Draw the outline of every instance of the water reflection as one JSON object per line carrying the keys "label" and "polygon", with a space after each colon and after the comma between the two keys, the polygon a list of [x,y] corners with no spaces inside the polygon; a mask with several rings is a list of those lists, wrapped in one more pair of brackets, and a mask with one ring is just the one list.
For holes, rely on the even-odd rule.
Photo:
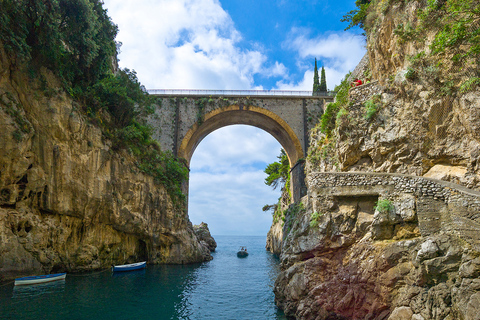
{"label": "water reflection", "polygon": [[12,299],[19,300],[27,300],[43,295],[62,293],[65,291],[65,280],[57,280],[59,281],[54,281],[46,283],[35,284],[31,285],[26,285],[14,286],[13,290]]}
{"label": "water reflection", "polygon": [[[200,264],[177,266],[179,265],[149,266],[145,269],[132,272],[118,273],[106,272],[77,275],[67,275],[66,280],[31,286],[21,287],[5,286],[0,288],[0,301],[1,319],[138,319],[261,319],[284,319],[282,313],[275,308],[272,288],[278,269],[278,260],[264,249],[265,238],[245,237],[218,237],[217,241],[219,245],[212,261]],[[247,246],[250,254],[247,259],[240,259],[235,256],[239,243]]]}

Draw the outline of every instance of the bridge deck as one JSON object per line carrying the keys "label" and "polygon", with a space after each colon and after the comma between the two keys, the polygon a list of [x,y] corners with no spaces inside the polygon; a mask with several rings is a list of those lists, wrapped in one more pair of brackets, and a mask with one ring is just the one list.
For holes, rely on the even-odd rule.
{"label": "bridge deck", "polygon": [[151,95],[160,96],[182,96],[180,97],[189,96],[193,97],[200,96],[218,96],[241,97],[248,97],[252,96],[265,98],[270,97],[280,98],[284,97],[293,98],[291,97],[318,99],[333,98],[337,92],[331,91],[323,92],[313,95],[313,91],[302,91],[280,90],[212,90],[190,89],[150,89],[146,91]]}

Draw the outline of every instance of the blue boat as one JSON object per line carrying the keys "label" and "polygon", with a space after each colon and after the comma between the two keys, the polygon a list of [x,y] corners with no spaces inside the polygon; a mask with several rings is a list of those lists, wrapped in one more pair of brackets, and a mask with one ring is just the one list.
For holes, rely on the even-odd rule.
{"label": "blue boat", "polygon": [[19,278],[15,279],[15,281],[14,285],[27,285],[34,284],[43,283],[60,280],[64,280],[66,276],[66,273],[57,273],[59,274],[54,274],[35,276],[31,276]]}
{"label": "blue boat", "polygon": [[144,269],[146,266],[146,261],[142,262],[140,262],[131,264],[121,265],[116,266],[112,266],[112,271],[115,272],[120,272],[137,270]]}

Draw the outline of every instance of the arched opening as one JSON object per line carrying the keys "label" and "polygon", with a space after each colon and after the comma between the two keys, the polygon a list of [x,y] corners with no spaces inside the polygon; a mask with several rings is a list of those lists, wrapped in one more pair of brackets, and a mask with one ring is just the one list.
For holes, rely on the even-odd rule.
{"label": "arched opening", "polygon": [[203,139],[194,153],[190,163],[190,181],[188,206],[189,217],[193,224],[198,224],[202,221],[208,223],[211,233],[215,235],[232,235],[265,236],[270,228],[272,221],[272,215],[268,212],[263,212],[262,207],[266,204],[276,204],[281,193],[279,189],[274,190],[270,187],[264,184],[265,175],[263,171],[267,164],[276,161],[282,147],[271,135],[260,129],[251,126],[239,125],[233,125],[216,130]]}
{"label": "arched opening", "polygon": [[304,157],[304,152],[300,140],[292,129],[284,120],[274,113],[268,110],[254,106],[233,105],[216,109],[204,115],[203,119],[192,126],[184,136],[181,142],[178,152],[178,156],[185,159],[189,167],[193,153],[201,141],[209,134],[223,127],[240,124],[253,126],[265,131],[275,138],[286,152],[289,159],[291,171],[291,191],[294,201],[298,201],[303,194],[304,186],[304,179],[303,166],[299,164]]}

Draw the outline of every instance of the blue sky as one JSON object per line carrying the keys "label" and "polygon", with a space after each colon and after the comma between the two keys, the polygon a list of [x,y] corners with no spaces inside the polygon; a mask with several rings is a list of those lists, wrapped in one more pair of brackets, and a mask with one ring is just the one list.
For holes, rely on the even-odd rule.
{"label": "blue sky", "polygon": [[[319,67],[325,65],[328,88],[333,90],[347,72],[353,70],[365,52],[365,41],[358,30],[343,31],[347,24],[339,21],[343,15],[354,8],[354,0],[321,1],[310,0],[104,0],[109,15],[119,28],[118,41],[122,42],[119,66],[136,70],[139,80],[148,89],[225,89],[312,90],[314,61],[317,57]],[[263,205],[276,203],[280,190],[275,191],[262,183],[266,176],[263,171],[267,164],[277,160],[277,156],[280,152],[280,144],[268,134],[257,128],[246,126],[229,126],[213,132],[200,143],[193,156],[191,163],[189,206],[189,217],[195,225],[203,221],[209,224],[212,234],[266,235],[271,223],[271,214],[260,211]]]}

